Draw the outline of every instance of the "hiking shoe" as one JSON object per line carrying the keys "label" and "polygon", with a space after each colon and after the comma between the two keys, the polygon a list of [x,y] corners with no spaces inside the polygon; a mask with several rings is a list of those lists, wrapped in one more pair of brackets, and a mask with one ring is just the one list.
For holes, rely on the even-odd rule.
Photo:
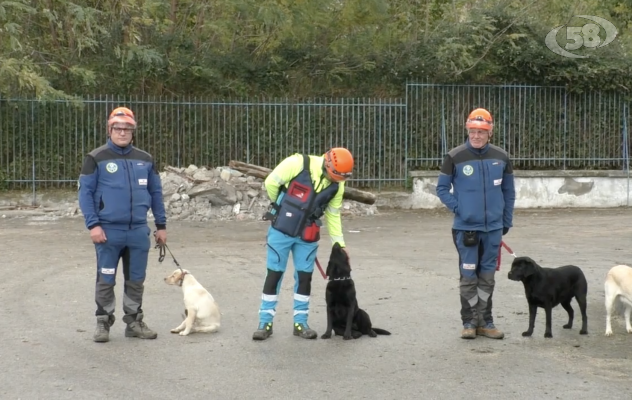
{"label": "hiking shoe", "polygon": [[294,328],[293,332],[294,336],[299,336],[306,339],[316,339],[317,337],[317,332],[307,326],[307,324],[298,323],[294,323]]}
{"label": "hiking shoe", "polygon": [[113,324],[115,320],[114,315],[101,315],[97,317],[97,323],[95,331],[92,339],[96,342],[109,342],[109,334],[110,328]]}
{"label": "hiking shoe", "polygon": [[466,339],[475,339],[477,331],[474,325],[470,323],[466,323],[468,324],[464,324],[463,329],[461,334],[461,338]]}
{"label": "hiking shoe", "polygon": [[476,334],[482,336],[483,336],[494,339],[503,339],[504,337],[504,333],[496,328],[493,323],[487,323],[485,326],[476,328]]}
{"label": "hiking shoe", "polygon": [[150,329],[143,321],[143,314],[139,313],[134,321],[127,323],[125,331],[125,337],[134,337],[142,339],[153,339],[157,338],[157,333]]}
{"label": "hiking shoe", "polygon": [[258,329],[253,333],[253,335],[252,339],[260,341],[265,340],[270,336],[273,334],[273,323],[269,322],[270,323],[262,323],[260,324]]}

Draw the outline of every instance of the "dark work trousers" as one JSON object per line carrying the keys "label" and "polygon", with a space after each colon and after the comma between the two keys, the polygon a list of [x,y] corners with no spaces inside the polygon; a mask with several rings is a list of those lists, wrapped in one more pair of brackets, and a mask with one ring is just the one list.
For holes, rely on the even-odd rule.
{"label": "dark work trousers", "polygon": [[124,282],[123,309],[125,315],[122,320],[127,323],[134,321],[137,313],[142,313],[142,302],[149,250],[151,245],[150,230],[148,226],[127,230],[104,228],[107,242],[95,244],[97,260],[97,268],[95,298],[97,307],[96,315],[107,315],[114,314],[116,302],[114,289],[119,262],[122,258]]}
{"label": "dark work trousers", "polygon": [[498,253],[502,238],[502,229],[486,232],[477,231],[479,245],[465,246],[463,242],[464,231],[452,230],[453,241],[459,256],[461,315],[463,324],[470,323],[475,326],[483,326],[489,323],[493,323],[492,310],[492,297],[495,285],[495,276]]}

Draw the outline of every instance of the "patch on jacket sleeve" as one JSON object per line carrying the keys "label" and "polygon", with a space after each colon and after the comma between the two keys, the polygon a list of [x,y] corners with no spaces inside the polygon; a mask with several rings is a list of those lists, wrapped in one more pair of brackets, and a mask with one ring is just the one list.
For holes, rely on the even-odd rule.
{"label": "patch on jacket sleeve", "polygon": [[501,185],[502,181],[502,177],[501,179],[495,179],[494,182],[494,186]]}

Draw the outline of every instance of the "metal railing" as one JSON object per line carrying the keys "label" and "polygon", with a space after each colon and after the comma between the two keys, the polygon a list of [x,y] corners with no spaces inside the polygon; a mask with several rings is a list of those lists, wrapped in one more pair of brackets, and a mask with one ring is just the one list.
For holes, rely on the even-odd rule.
{"label": "metal railing", "polygon": [[620,170],[628,168],[630,145],[626,122],[630,118],[629,103],[621,94],[594,92],[579,94],[570,94],[562,87],[548,87],[509,85],[497,86],[473,85],[469,86],[424,84],[407,86],[407,96],[409,108],[408,131],[410,147],[407,156],[409,167],[421,169],[439,168],[445,152],[465,141],[464,121],[469,112],[476,107],[484,107],[491,111],[494,119],[494,134],[492,142],[508,151],[517,169],[611,169]]}
{"label": "metal railing", "polygon": [[171,99],[133,96],[122,98],[103,96],[87,97],[79,104],[63,101],[42,102],[31,99],[0,99],[0,183],[12,188],[29,187],[38,188],[76,185],[82,161],[86,153],[105,142],[107,114],[116,106],[124,105],[133,109],[139,122],[134,144],[153,155],[160,169],[166,166],[223,166],[233,159],[272,168],[285,157],[295,152],[318,154],[333,146],[346,146],[353,152],[356,162],[354,177],[350,185],[364,187],[405,186],[411,169],[438,169],[445,153],[465,140],[464,119],[474,107],[487,107],[495,118],[494,143],[509,151],[516,169],[608,169],[629,170],[630,144],[627,125],[630,115],[630,103],[617,93],[600,93],[569,94],[564,88],[516,85],[482,86],[423,84],[407,84],[405,99],[313,99],[297,101],[289,99],[250,99],[239,101],[211,101],[207,99]]}

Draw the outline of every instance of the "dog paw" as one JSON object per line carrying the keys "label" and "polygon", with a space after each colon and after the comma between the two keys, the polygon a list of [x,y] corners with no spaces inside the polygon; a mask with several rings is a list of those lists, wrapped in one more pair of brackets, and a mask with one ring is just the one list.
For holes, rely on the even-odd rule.
{"label": "dog paw", "polygon": [[344,335],[343,338],[345,340],[352,340],[353,338],[353,336],[349,335]]}
{"label": "dog paw", "polygon": [[374,331],[371,331],[368,336],[374,338],[378,336]]}
{"label": "dog paw", "polygon": [[545,332],[544,337],[547,338],[552,338],[553,336],[551,332]]}
{"label": "dog paw", "polygon": [[580,335],[587,335],[588,333],[588,331],[586,330],[580,330]]}
{"label": "dog paw", "polygon": [[632,328],[625,329],[627,330],[627,333],[632,333]]}
{"label": "dog paw", "polygon": [[608,329],[607,331],[606,329],[605,336],[607,336],[608,337],[613,335],[613,334],[612,330]]}
{"label": "dog paw", "polygon": [[567,324],[562,326],[564,327],[562,328],[567,329],[572,329],[572,324]]}
{"label": "dog paw", "polygon": [[332,335],[330,334],[332,333],[325,333],[321,335],[321,339],[330,339]]}
{"label": "dog paw", "polygon": [[525,337],[530,337],[532,334],[532,332],[528,331],[526,331],[522,333],[522,336]]}
{"label": "dog paw", "polygon": [[175,329],[171,329],[170,332],[173,333],[177,333],[181,332],[181,330],[177,328],[173,328]]}
{"label": "dog paw", "polygon": [[182,331],[180,332],[179,333],[180,336],[185,336],[189,335],[190,332]]}

